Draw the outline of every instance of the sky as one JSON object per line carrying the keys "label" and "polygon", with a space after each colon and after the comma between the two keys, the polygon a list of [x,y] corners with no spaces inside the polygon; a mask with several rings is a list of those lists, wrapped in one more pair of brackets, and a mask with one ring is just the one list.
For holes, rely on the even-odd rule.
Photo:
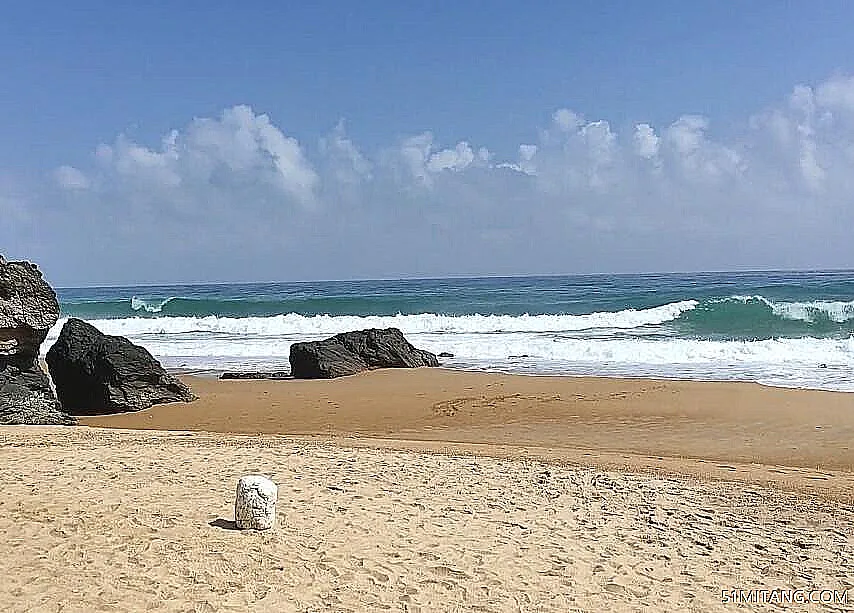
{"label": "sky", "polygon": [[78,285],[720,270],[852,268],[854,256],[854,116],[854,2],[715,1],[437,2],[203,2],[33,2],[4,5],[0,39],[0,254],[37,262],[55,285]]}

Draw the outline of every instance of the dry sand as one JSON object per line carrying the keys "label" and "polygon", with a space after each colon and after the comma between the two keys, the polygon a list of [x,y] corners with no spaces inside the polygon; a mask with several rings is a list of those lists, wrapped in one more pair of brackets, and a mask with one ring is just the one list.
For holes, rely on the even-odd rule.
{"label": "dry sand", "polygon": [[[713,483],[556,466],[537,462],[346,447],[280,438],[45,427],[0,428],[0,460],[4,469],[3,495],[0,499],[0,609],[11,611],[614,611],[688,611],[745,610],[721,602],[722,589],[783,588],[854,590],[853,508],[838,503],[730,483]],[[240,532],[231,529],[234,486],[239,475],[258,472],[279,483],[279,526],[269,533]],[[847,609],[812,604],[789,607],[798,611]]]}
{"label": "dry sand", "polygon": [[[202,399],[190,405],[168,405],[133,414],[85,419],[87,424],[153,431],[90,428],[0,427],[0,466],[4,480],[0,511],[0,611],[579,611],[852,610],[854,603],[854,395],[796,391],[737,384],[502,376],[421,369],[414,371],[380,371],[334,381],[228,381],[186,378]],[[279,484],[279,527],[266,533],[232,531],[234,488],[239,475],[265,473]],[[740,606],[721,603],[722,589],[849,589],[849,605]]]}

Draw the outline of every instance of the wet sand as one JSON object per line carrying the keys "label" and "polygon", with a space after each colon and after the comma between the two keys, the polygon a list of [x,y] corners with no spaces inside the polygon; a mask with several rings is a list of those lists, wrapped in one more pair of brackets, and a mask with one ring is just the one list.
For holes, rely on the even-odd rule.
{"label": "wet sand", "polygon": [[93,426],[144,429],[329,436],[347,439],[352,444],[425,450],[446,449],[506,457],[530,457],[610,468],[650,469],[715,478],[735,478],[854,501],[854,394],[773,388],[749,383],[736,383],[525,376],[461,372],[438,369],[376,371],[330,381],[226,381],[197,377],[183,378],[201,398],[190,405],[161,405],[139,413],[83,418],[82,423]]}

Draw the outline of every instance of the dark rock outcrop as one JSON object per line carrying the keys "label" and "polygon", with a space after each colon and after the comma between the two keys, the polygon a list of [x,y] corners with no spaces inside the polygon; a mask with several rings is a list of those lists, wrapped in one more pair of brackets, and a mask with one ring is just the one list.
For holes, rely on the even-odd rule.
{"label": "dark rock outcrop", "polygon": [[401,331],[395,328],[371,329],[342,333],[321,341],[306,342],[293,344],[290,349],[291,374],[296,378],[332,378],[354,374],[365,370],[379,368],[410,368],[424,366],[438,366],[438,361],[435,355],[427,351],[415,348],[405,339]]}
{"label": "dark rock outcrop", "polygon": [[59,404],[52,393],[34,391],[22,385],[15,383],[5,383],[0,394],[0,424],[11,425],[73,425],[77,422],[74,417],[62,411]]}
{"label": "dark rock outcrop", "polygon": [[0,424],[74,424],[74,418],[63,412],[55,397],[46,374],[42,370],[38,361],[39,349],[49,330],[58,320],[60,307],[55,293],[34,264],[21,261],[8,262],[0,255]]}
{"label": "dark rock outcrop", "polygon": [[93,414],[138,411],[156,404],[174,402],[189,402],[197,398],[187,386],[165,371],[157,360],[144,348],[134,344],[124,337],[106,335],[82,320],[71,318],[64,324],[57,341],[47,353],[46,360],[57,391],[57,395],[64,409],[74,414]]}

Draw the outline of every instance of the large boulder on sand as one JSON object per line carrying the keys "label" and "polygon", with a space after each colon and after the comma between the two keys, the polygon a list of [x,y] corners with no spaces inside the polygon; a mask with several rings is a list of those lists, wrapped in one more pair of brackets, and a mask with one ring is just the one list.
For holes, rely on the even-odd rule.
{"label": "large boulder on sand", "polygon": [[405,339],[401,331],[394,328],[345,332],[321,341],[296,343],[291,346],[289,357],[292,375],[296,378],[332,378],[354,374],[365,370],[379,368],[410,368],[424,366],[438,366],[438,361],[435,355],[427,351],[415,348]]}
{"label": "large boulder on sand", "polygon": [[38,361],[39,349],[49,330],[58,320],[60,309],[56,294],[35,265],[24,261],[7,261],[0,255],[0,424],[74,424],[74,418],[63,412],[57,402],[49,382]]}
{"label": "large boulder on sand", "polygon": [[57,395],[64,409],[75,414],[113,413],[142,410],[156,404],[174,402],[189,402],[197,398],[187,386],[164,370],[160,364],[147,350],[123,337],[106,335],[82,320],[71,318],[64,325],[56,342],[47,353],[46,360],[56,388]]}

